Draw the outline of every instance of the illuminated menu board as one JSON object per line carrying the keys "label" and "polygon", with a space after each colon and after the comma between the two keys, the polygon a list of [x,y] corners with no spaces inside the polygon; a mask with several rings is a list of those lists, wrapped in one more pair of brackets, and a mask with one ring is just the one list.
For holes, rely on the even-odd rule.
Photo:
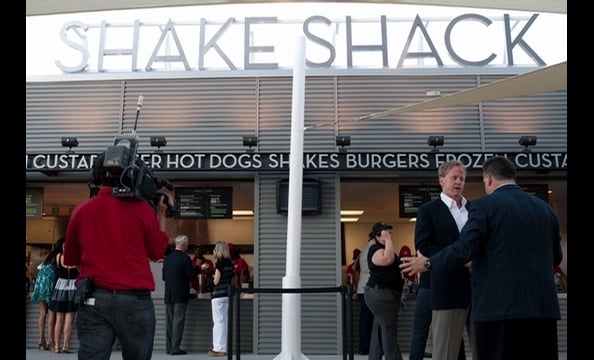
{"label": "illuminated menu board", "polygon": [[204,192],[208,195],[208,218],[232,218],[232,187],[216,187],[214,188],[203,188]]}
{"label": "illuminated menu board", "polygon": [[[418,208],[420,205],[438,198],[442,189],[438,186],[414,185],[400,185],[399,194],[400,217],[405,218],[416,217]],[[547,184],[531,184],[527,185],[518,185],[525,191],[542,199],[547,202],[549,201],[548,186]]]}
{"label": "illuminated menu board", "polygon": [[400,205],[399,214],[400,218],[408,218],[417,216],[418,207],[429,201],[439,198],[441,190],[441,186],[415,185],[401,185],[399,188],[399,207]]}
{"label": "illuminated menu board", "polygon": [[26,219],[41,219],[43,215],[43,188],[26,188]]}
{"label": "illuminated menu board", "polygon": [[179,187],[175,189],[176,207],[176,213],[175,218],[182,219],[192,218],[196,219],[217,218],[232,218],[232,187]]}

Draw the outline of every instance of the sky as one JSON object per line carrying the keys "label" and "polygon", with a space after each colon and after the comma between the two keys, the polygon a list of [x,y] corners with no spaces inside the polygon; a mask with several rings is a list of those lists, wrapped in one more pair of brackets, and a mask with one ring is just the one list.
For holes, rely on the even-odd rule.
{"label": "sky", "polygon": [[[81,52],[66,44],[60,35],[61,27],[68,22],[76,21],[89,27],[84,33],[79,29],[79,37],[73,36],[74,30],[69,33],[69,39],[80,45],[83,35],[89,50],[88,71],[96,73],[98,68],[99,28],[102,20],[109,24],[105,49],[130,48],[133,20],[141,20],[138,65],[142,72],[155,48],[163,28],[169,20],[173,21],[189,65],[193,70],[198,68],[200,29],[200,19],[205,18],[209,24],[207,38],[211,38],[230,16],[240,23],[247,17],[277,16],[279,25],[253,25],[253,42],[262,46],[274,46],[274,54],[253,54],[253,62],[278,63],[280,68],[291,68],[293,62],[294,36],[302,32],[303,20],[314,15],[323,15],[332,21],[331,27],[320,23],[311,28],[336,47],[336,59],[332,65],[338,68],[346,66],[346,45],[345,16],[351,16],[353,20],[353,44],[376,44],[380,43],[379,17],[384,14],[388,19],[389,64],[391,68],[395,68],[415,16],[420,16],[445,66],[457,66],[447,53],[443,39],[446,25],[456,16],[467,13],[479,14],[494,21],[488,27],[475,21],[457,26],[452,33],[452,45],[460,55],[473,60],[485,59],[491,52],[498,55],[490,65],[505,66],[503,14],[510,14],[513,38],[523,28],[534,12],[403,5],[399,4],[315,3],[268,3],[264,4],[233,4],[82,13],[26,17],[26,73],[28,80],[64,75],[56,62],[68,67],[74,67],[82,62]],[[539,13],[537,18],[522,37],[531,48],[549,65],[567,60],[567,14]],[[243,28],[241,24],[229,28],[217,43],[232,62],[243,66]],[[131,58],[127,56],[104,57],[104,69],[108,72],[131,72]],[[381,56],[371,52],[366,54],[358,53],[353,61],[359,68],[381,67]],[[328,49],[312,42],[306,42],[306,55],[309,60],[321,62],[328,58]],[[206,69],[227,69],[227,64],[213,50],[204,57]],[[536,66],[533,59],[517,45],[514,51],[515,65]],[[170,36],[160,49],[161,54],[178,54]],[[417,30],[411,49],[426,51],[427,46]],[[160,64],[162,70],[184,70],[181,62]],[[416,66],[433,66],[430,61],[410,64]]]}

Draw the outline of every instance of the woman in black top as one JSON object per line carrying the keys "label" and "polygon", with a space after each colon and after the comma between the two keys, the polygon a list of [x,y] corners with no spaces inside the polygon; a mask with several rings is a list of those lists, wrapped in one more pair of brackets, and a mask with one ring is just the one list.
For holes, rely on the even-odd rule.
{"label": "woman in black top", "polygon": [[[55,247],[59,250],[56,256],[57,270],[57,278],[51,300],[48,308],[56,313],[56,317],[53,344],[55,353],[70,353],[70,342],[72,335],[76,310],[74,299],[76,288],[75,282],[79,273],[77,266],[68,266],[64,265],[63,256],[63,247],[65,242],[65,238],[61,238],[57,241]],[[63,344],[60,349],[60,341],[63,333]]]}
{"label": "woman in black top", "polygon": [[[399,258],[394,251],[391,234],[393,226],[378,221],[373,227],[370,234],[375,240],[375,244],[371,245],[367,258],[370,274],[365,290],[364,298],[370,310],[374,315],[374,324],[372,335],[369,358],[371,360],[381,360],[382,351],[386,360],[403,360],[397,340],[397,327],[398,315],[404,282],[399,266]],[[379,345],[381,341],[381,350]],[[381,340],[377,337],[381,336]]]}
{"label": "woman in black top", "polygon": [[233,266],[227,244],[223,241],[217,241],[213,251],[213,255],[216,260],[215,265],[215,272],[212,281],[211,301],[213,325],[213,348],[207,353],[211,356],[226,356],[227,348],[228,301],[229,289],[234,275],[233,270]]}

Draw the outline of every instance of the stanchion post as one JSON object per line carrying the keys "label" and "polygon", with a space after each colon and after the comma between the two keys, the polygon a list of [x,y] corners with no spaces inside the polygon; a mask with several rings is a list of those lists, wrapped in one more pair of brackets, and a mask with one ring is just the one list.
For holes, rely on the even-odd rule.
{"label": "stanchion post", "polygon": [[232,357],[233,350],[232,352],[233,336],[233,299],[235,291],[235,287],[228,285],[228,321],[227,344],[227,356],[228,360],[232,360],[233,356]]}
{"label": "stanchion post", "polygon": [[342,319],[342,348],[343,360],[346,360],[347,348],[347,343],[348,339],[347,334],[347,325],[346,298],[347,294],[346,296],[347,290],[346,292],[346,287],[343,285],[340,290],[341,297],[341,301],[342,307],[341,305]]}
{"label": "stanchion post", "polygon": [[349,358],[350,360],[354,360],[354,328],[353,307],[353,290],[352,286],[348,285],[347,286],[348,299],[349,327],[349,334],[350,338],[349,345]]}
{"label": "stanchion post", "polygon": [[240,314],[240,306],[242,289],[240,284],[237,288],[237,289],[236,314],[237,318],[236,323],[236,360],[240,360],[241,346],[241,341],[240,335],[241,331],[240,322],[241,315]]}

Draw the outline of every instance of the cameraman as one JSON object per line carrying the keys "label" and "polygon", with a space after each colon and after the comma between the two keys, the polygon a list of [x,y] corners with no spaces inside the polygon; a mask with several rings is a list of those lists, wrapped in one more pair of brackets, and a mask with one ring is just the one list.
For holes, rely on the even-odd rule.
{"label": "cameraman", "polygon": [[[151,359],[156,323],[154,306],[151,296],[155,284],[149,260],[156,261],[163,258],[168,242],[166,230],[166,215],[167,205],[161,195],[156,210],[145,200],[112,196],[113,188],[118,186],[119,175],[109,173],[103,165],[104,153],[96,158],[93,166],[91,182],[101,187],[96,195],[77,206],[70,217],[66,232],[66,241],[64,247],[64,262],[68,265],[78,265],[80,270],[76,286],[81,286],[81,279],[91,279],[93,284],[89,297],[84,304],[80,304],[76,320],[77,334],[80,343],[78,354],[79,359],[109,359],[116,336],[121,346],[123,359]],[[167,196],[169,207],[173,206],[173,196]]]}

